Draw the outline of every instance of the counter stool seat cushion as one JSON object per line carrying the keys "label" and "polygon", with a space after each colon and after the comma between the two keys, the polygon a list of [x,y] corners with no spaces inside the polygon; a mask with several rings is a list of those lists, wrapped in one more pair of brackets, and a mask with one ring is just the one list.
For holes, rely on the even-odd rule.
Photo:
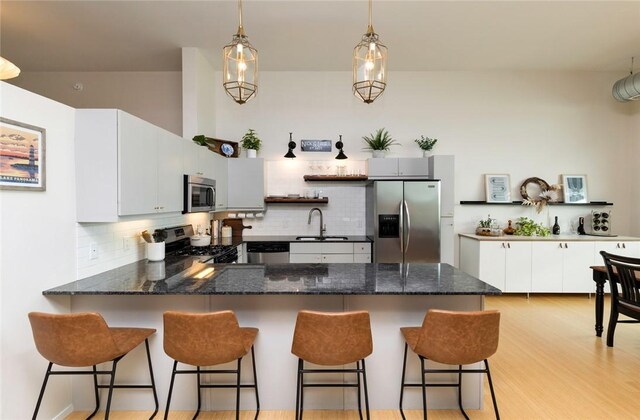
{"label": "counter stool seat cushion", "polygon": [[122,354],[118,356],[126,354],[142,343],[149,337],[155,333],[156,329],[146,328],[130,328],[110,327],[109,329],[116,345]]}

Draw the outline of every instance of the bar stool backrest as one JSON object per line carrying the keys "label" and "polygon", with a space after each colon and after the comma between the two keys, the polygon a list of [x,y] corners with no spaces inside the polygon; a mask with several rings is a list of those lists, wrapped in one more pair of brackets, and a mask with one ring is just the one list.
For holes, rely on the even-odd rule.
{"label": "bar stool backrest", "polygon": [[96,313],[52,314],[37,312],[32,312],[28,314],[37,350],[44,358],[58,365],[72,367],[86,367],[110,361],[122,355],[115,342],[108,326],[100,314]]}
{"label": "bar stool backrest", "polygon": [[236,360],[247,354],[248,349],[243,346],[242,334],[238,321],[233,311],[224,311],[209,313],[187,313],[168,311],[164,313],[164,350],[167,355],[179,362],[196,366],[212,366]]}
{"label": "bar stool backrest", "polygon": [[363,311],[340,313],[327,313],[308,311],[300,311],[297,317],[292,346],[292,353],[305,361],[318,365],[333,366],[352,363],[363,359],[372,353],[373,348],[369,312]]}
{"label": "bar stool backrest", "polygon": [[487,359],[496,352],[498,346],[500,314],[497,310],[466,312],[449,311],[430,309],[425,316],[415,350],[417,354],[439,363],[457,365],[462,365],[474,363]]}

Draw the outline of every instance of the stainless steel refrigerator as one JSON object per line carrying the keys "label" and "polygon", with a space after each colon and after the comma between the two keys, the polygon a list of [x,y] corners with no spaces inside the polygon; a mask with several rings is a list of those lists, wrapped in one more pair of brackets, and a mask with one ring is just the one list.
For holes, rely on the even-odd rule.
{"label": "stainless steel refrigerator", "polygon": [[397,181],[375,181],[367,187],[366,195],[367,229],[367,234],[374,239],[374,262],[381,263],[440,263],[440,181],[421,181],[399,180]]}

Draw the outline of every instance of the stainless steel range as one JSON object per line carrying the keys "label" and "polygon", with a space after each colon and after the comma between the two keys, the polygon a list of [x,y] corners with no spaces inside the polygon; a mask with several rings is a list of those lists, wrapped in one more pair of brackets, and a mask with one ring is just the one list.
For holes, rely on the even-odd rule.
{"label": "stainless steel range", "polygon": [[196,256],[201,257],[202,262],[215,263],[236,263],[238,259],[236,246],[232,245],[224,245],[190,246],[190,237],[194,235],[194,231],[192,225],[184,225],[181,226],[162,229],[166,234],[165,244],[166,248],[165,251],[167,256]]}

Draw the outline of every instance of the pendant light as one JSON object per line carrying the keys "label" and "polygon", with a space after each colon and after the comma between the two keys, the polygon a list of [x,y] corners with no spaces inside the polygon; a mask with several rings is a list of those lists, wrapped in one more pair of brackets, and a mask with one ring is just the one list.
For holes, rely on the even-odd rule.
{"label": "pendant light", "polygon": [[296,158],[296,156],[293,152],[293,151],[296,147],[296,143],[292,140],[292,134],[290,131],[290,137],[288,145],[288,152],[283,156],[286,158]]}
{"label": "pendant light", "polygon": [[386,76],[387,48],[380,42],[379,37],[374,31],[372,24],[372,0],[369,0],[369,22],[367,31],[363,36],[361,42],[354,48],[353,63],[353,93],[364,102],[368,104],[373,102],[378,96],[382,94],[386,86]]}
{"label": "pendant light", "polygon": [[632,57],[631,62],[630,75],[615,82],[612,91],[613,97],[620,102],[636,101],[640,100],[640,73],[633,73],[634,57]]}
{"label": "pendant light", "polygon": [[0,80],[5,80],[17,77],[20,73],[20,69],[14,64],[8,60],[7,60],[0,56]]}
{"label": "pendant light", "polygon": [[336,144],[336,147],[339,151],[338,155],[334,158],[337,159],[341,160],[343,159],[347,159],[348,157],[344,154],[343,149],[342,135],[339,135],[339,140]]}
{"label": "pendant light", "polygon": [[243,104],[255,96],[257,91],[257,81],[258,59],[257,51],[249,42],[244,30],[242,22],[242,0],[238,0],[239,27],[230,44],[226,45],[223,50],[223,85],[226,92],[239,104]]}

